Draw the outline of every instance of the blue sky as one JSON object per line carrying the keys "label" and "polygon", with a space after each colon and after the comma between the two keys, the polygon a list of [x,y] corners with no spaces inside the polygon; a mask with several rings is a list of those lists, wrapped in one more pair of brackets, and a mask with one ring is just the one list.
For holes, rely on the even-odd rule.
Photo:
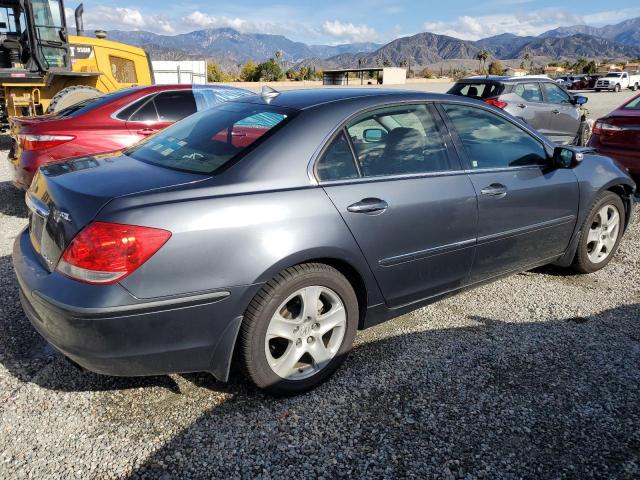
{"label": "blue sky", "polygon": [[[619,0],[615,2],[605,2],[565,0],[561,2],[542,0],[490,0],[486,2],[463,0],[430,2],[395,0],[327,0],[286,1],[244,0],[229,1],[121,0],[103,1],[85,0],[85,24],[89,28],[144,30],[167,34],[177,34],[205,28],[232,27],[241,31],[280,34],[297,41],[334,44],[358,41],[386,42],[398,37],[425,31],[451,35],[467,39],[476,39],[507,32],[525,35],[534,35],[555,27],[578,24],[601,26],[640,16],[639,0]],[[66,5],[69,14],[76,5],[67,0]]]}

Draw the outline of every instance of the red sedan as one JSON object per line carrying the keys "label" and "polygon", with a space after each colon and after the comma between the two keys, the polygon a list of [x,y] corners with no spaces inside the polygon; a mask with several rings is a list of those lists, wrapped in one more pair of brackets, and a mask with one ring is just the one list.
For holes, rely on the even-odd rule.
{"label": "red sedan", "polygon": [[225,86],[155,85],[121,90],[79,103],[55,114],[37,117],[18,117],[10,119],[11,135],[15,141],[8,158],[13,167],[13,182],[18,188],[28,189],[34,174],[41,165],[70,158],[113,152],[127,147],[189,115],[223,101],[252,94],[246,90]]}
{"label": "red sedan", "polygon": [[593,134],[588,145],[593,148],[599,153],[613,158],[626,167],[637,183],[640,179],[640,94],[599,120],[594,123]]}

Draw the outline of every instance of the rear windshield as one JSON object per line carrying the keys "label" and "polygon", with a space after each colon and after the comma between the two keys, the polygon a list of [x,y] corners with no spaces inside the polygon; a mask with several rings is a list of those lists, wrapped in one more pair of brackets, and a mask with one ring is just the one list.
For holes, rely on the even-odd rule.
{"label": "rear windshield", "polygon": [[461,82],[456,84],[447,92],[450,94],[478,99],[485,99],[497,96],[501,94],[503,89],[502,85],[498,83],[486,82]]}
{"label": "rear windshield", "polygon": [[294,115],[293,111],[265,105],[229,102],[215,106],[208,110],[192,115],[129,149],[125,153],[134,159],[168,168],[195,173],[214,174],[237,159],[244,153],[282,126]]}
{"label": "rear windshield", "polygon": [[133,92],[135,88],[128,88],[99,96],[99,97],[87,99],[65,108],[55,113],[52,117],[55,118],[65,118],[83,114],[101,106],[111,101],[125,96]]}
{"label": "rear windshield", "polygon": [[625,105],[624,106],[623,108],[626,109],[640,110],[640,96],[637,97]]}

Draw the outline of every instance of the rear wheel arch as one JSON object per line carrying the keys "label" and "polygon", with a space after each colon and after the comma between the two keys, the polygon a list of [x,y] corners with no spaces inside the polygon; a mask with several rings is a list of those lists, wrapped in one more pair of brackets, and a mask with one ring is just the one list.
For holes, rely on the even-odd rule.
{"label": "rear wheel arch", "polygon": [[619,184],[613,185],[606,190],[614,193],[620,197],[625,209],[625,217],[626,221],[624,227],[625,231],[627,227],[631,216],[631,211],[633,207],[633,203],[631,198],[633,191],[632,187],[628,185],[624,184]]}

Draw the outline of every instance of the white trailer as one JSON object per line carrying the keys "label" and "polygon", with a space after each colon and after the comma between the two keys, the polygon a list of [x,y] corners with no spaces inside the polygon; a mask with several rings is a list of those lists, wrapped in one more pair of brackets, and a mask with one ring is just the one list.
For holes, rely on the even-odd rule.
{"label": "white trailer", "polygon": [[152,66],[156,84],[207,84],[207,61],[159,61],[153,60]]}

